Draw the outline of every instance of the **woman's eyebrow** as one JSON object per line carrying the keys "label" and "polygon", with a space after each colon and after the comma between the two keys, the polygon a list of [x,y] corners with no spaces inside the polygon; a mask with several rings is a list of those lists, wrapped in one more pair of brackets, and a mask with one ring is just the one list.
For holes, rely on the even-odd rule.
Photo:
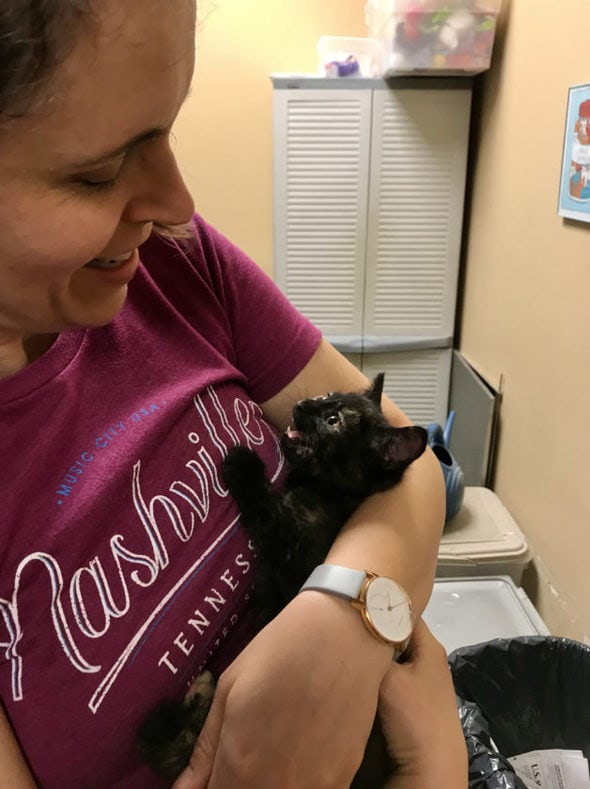
{"label": "woman's eyebrow", "polygon": [[141,144],[149,141],[168,133],[169,130],[159,127],[155,127],[146,131],[139,133],[114,149],[101,153],[96,156],[73,163],[73,167],[77,169],[92,167],[99,165],[124,154],[129,150]]}
{"label": "woman's eyebrow", "polygon": [[[75,169],[79,169],[95,167],[121,156],[131,149],[141,144],[157,138],[161,136],[169,134],[170,129],[162,127],[154,127],[134,136],[121,145],[116,148],[77,162],[72,165]],[[192,89],[192,70],[191,73],[191,79],[188,84],[182,103],[191,95]]]}

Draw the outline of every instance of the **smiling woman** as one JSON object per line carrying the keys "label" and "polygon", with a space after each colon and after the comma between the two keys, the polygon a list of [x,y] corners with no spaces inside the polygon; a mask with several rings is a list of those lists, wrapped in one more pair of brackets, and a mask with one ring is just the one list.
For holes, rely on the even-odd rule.
{"label": "smiling woman", "polygon": [[[171,3],[165,14],[162,3],[147,3],[162,10],[155,25],[152,14],[131,14],[114,2],[108,15],[82,14],[78,3],[62,3],[62,23],[69,20],[85,33],[63,59],[63,45],[37,43],[41,58],[39,67],[52,65],[51,93],[44,89],[47,78],[34,79],[37,91],[28,95],[28,109],[14,113],[8,104],[4,114],[10,119],[0,126],[2,195],[11,197],[0,201],[0,341],[4,373],[12,372],[23,364],[22,337],[57,332],[75,326],[103,325],[116,315],[124,302],[127,286],[138,266],[137,248],[149,237],[154,224],[180,224],[190,220],[194,206],[176,167],[169,143],[170,129],[190,86],[194,57],[194,10],[190,1]],[[55,35],[56,20],[37,18],[33,22]],[[21,52],[21,71],[29,64],[25,52]],[[16,91],[16,84],[7,90],[8,96]],[[118,47],[109,46],[116,36]]]}
{"label": "smiling woman", "polygon": [[[298,596],[258,634],[249,610],[255,561],[236,506],[222,481],[221,464],[233,445],[248,445],[261,457],[273,482],[279,484],[284,463],[277,435],[288,427],[294,402],[334,391],[365,390],[367,379],[332,348],[252,261],[194,212],[171,148],[170,131],[191,84],[194,62],[195,3],[184,0],[3,0],[0,10],[0,494],[3,507],[0,523],[0,786],[57,788],[106,787],[153,789],[163,785],[138,759],[135,736],[145,715],[162,697],[182,698],[193,677],[206,667],[219,679],[205,740],[200,740],[179,786],[217,788],[294,786],[309,789],[349,786],[361,758],[377,705],[379,685],[391,662],[393,647],[372,637],[345,602],[315,591]],[[430,594],[444,509],[444,492],[438,461],[426,450],[395,491],[369,497],[354,513],[331,547],[326,562],[389,576],[406,589],[419,616]],[[173,239],[153,229],[189,222],[191,235]],[[384,397],[383,413],[394,425],[408,424],[406,417]]]}

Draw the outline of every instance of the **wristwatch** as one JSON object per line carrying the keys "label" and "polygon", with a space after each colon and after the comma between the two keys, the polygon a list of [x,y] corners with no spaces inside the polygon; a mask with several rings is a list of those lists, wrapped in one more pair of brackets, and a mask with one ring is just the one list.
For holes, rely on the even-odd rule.
{"label": "wristwatch", "polygon": [[380,640],[394,646],[396,660],[407,649],[413,629],[413,622],[410,598],[404,589],[392,579],[367,571],[356,570],[329,564],[323,564],[316,567],[301,588],[300,592],[307,590],[323,591],[345,599],[359,611],[366,626],[371,633]]}

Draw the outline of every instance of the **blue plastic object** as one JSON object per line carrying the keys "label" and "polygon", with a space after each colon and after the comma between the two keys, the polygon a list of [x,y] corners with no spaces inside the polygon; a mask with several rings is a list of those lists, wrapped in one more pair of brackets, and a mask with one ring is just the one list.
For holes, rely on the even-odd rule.
{"label": "blue plastic object", "polygon": [[458,513],[463,503],[465,485],[464,480],[464,473],[449,449],[450,436],[455,417],[455,411],[450,411],[444,429],[437,423],[432,423],[427,426],[428,444],[440,462],[444,477],[446,494],[446,506],[445,521],[448,521]]}

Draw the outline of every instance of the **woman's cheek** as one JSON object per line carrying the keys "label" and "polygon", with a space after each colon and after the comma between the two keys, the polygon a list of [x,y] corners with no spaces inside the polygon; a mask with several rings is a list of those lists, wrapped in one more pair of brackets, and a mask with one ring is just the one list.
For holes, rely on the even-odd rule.
{"label": "woman's cheek", "polygon": [[57,232],[50,233],[48,242],[43,245],[44,257],[49,261],[53,261],[58,265],[62,264],[65,269],[75,269],[81,267],[94,258],[102,256],[104,252],[111,243],[119,224],[109,218],[109,221],[100,221],[100,213],[95,214],[95,221],[91,221],[86,217],[73,217],[69,223],[62,225],[61,233]]}

